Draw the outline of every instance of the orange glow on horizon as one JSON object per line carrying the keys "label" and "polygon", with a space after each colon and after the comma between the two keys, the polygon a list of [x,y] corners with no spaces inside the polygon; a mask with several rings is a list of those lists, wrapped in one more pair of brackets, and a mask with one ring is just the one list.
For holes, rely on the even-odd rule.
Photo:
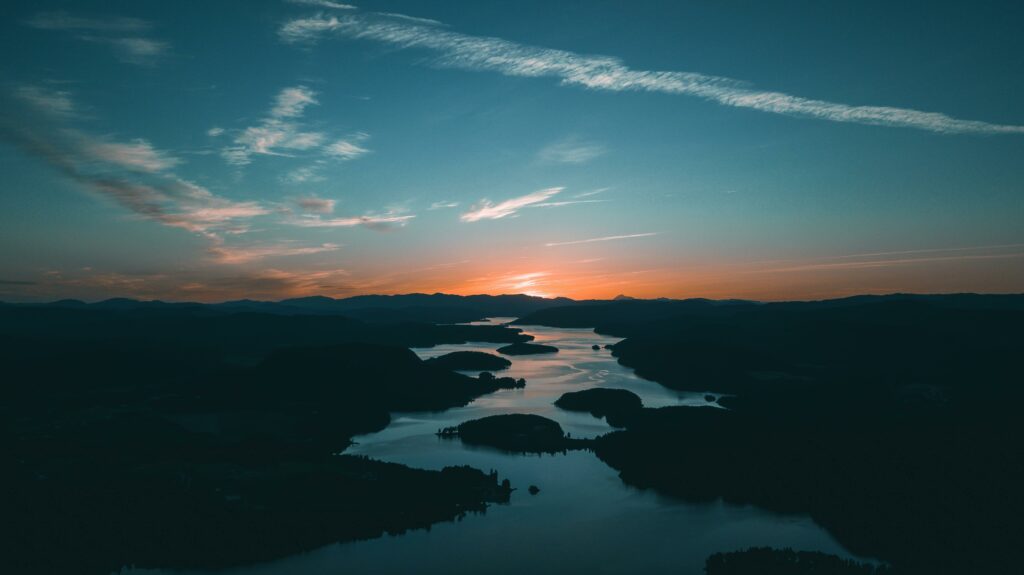
{"label": "orange glow on horizon", "polygon": [[545,250],[532,257],[494,256],[481,260],[468,259],[418,267],[372,262],[356,268],[298,269],[213,267],[175,274],[123,274],[86,269],[72,273],[48,272],[24,289],[24,295],[10,291],[0,298],[10,301],[74,298],[93,301],[114,297],[209,302],[243,299],[274,300],[317,295],[340,298],[368,294],[447,293],[458,295],[498,294],[523,294],[546,298],[609,299],[619,295],[641,298],[688,298],[774,300],[823,299],[857,294],[906,292],[929,293],[981,291],[1015,293],[1024,282],[1024,266],[1007,264],[1024,262],[1024,251],[1005,250],[979,257],[973,255],[908,257],[904,254],[792,260],[740,262],[679,262],[672,266],[653,258],[641,261],[608,255],[599,257],[570,257]]}

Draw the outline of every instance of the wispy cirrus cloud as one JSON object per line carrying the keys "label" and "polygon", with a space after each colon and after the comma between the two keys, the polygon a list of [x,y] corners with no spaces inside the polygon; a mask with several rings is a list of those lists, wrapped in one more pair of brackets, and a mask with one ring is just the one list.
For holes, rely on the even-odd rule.
{"label": "wispy cirrus cloud", "polygon": [[608,191],[612,188],[605,187],[585,192],[575,194],[572,198],[584,198],[594,196]]}
{"label": "wispy cirrus cloud", "polygon": [[75,34],[79,40],[107,45],[111,47],[118,59],[124,62],[145,66],[152,65],[169,52],[170,43],[141,35],[152,27],[150,22],[141,19],[115,16],[97,17],[86,17],[74,15],[67,12],[41,12],[28,19],[25,24],[36,29],[71,32]]}
{"label": "wispy cirrus cloud", "polygon": [[430,210],[445,209],[459,207],[460,203],[456,201],[438,201],[432,203],[428,209]]}
{"label": "wispy cirrus cloud", "polygon": [[63,118],[71,118],[78,115],[78,108],[72,100],[69,92],[65,91],[48,89],[33,85],[21,85],[14,89],[14,96],[42,113]]}
{"label": "wispy cirrus cloud", "polygon": [[154,173],[169,169],[179,164],[180,160],[163,151],[156,149],[147,141],[143,139],[135,139],[129,142],[122,142],[110,141],[98,137],[79,134],[78,137],[80,149],[87,155],[98,160],[132,170]]}
{"label": "wispy cirrus cloud", "polygon": [[568,138],[544,147],[539,151],[537,156],[542,162],[564,164],[583,164],[603,155],[607,152],[606,147],[598,143],[582,141],[575,138]]}
{"label": "wispy cirrus cloud", "polygon": [[34,97],[23,99],[24,89],[18,89],[13,93],[22,106],[0,105],[0,135],[25,152],[44,161],[63,175],[94,193],[111,200],[140,217],[216,239],[221,232],[237,232],[245,229],[241,221],[270,213],[265,207],[256,202],[239,202],[218,196],[198,184],[181,178],[169,171],[181,161],[142,139],[120,142],[108,136],[95,135],[67,125],[68,116],[60,112],[67,107],[63,102],[55,109],[52,104],[54,100],[72,99],[68,93],[49,94],[45,88],[37,86],[28,92]]}
{"label": "wispy cirrus cloud", "polygon": [[[549,199],[563,191],[564,187],[555,187],[541,190],[497,203],[484,199],[472,206],[469,210],[460,215],[460,219],[465,222],[474,222],[486,219],[500,219],[511,216],[515,216],[521,209],[561,207],[578,204],[602,203],[609,200],[575,200],[549,201]],[[455,207],[442,205],[441,207]],[[432,205],[431,209],[435,209]]]}
{"label": "wispy cirrus cloud", "polygon": [[499,219],[514,215],[520,210],[533,204],[544,202],[564,189],[563,187],[554,187],[537,191],[504,201],[496,204],[486,199],[482,200],[476,204],[468,211],[460,215],[460,219],[465,222],[474,222],[485,219]]}
{"label": "wispy cirrus cloud", "polygon": [[344,10],[356,10],[357,6],[337,2],[330,0],[286,0],[292,4],[311,6],[325,8]]}
{"label": "wispy cirrus cloud", "polygon": [[578,240],[559,242],[551,242],[544,244],[546,247],[550,247],[572,245],[594,243],[620,240],[656,236],[659,232],[645,232],[647,233],[642,233],[622,235],[606,236]]}
{"label": "wispy cirrus cloud", "polygon": [[389,12],[376,12],[375,14],[380,16],[398,19],[420,24],[424,24],[432,26],[444,26],[444,23],[437,20],[427,18],[412,16],[404,14]]}
{"label": "wispy cirrus cloud", "polygon": [[276,300],[283,298],[314,294],[339,296],[353,293],[355,288],[350,284],[350,272],[340,268],[305,270],[289,270],[273,268],[250,270],[236,266],[226,266],[219,269],[204,267],[187,268],[173,273],[127,273],[103,270],[52,270],[42,275],[28,288],[7,290],[14,294],[29,294],[36,298],[53,298],[74,297],[89,300],[98,300],[116,296],[173,301],[222,301],[241,298]]}
{"label": "wispy cirrus cloud", "polygon": [[248,263],[269,258],[316,254],[338,250],[342,248],[339,244],[326,243],[315,246],[297,246],[290,243],[261,246],[233,246],[220,245],[211,247],[208,252],[217,263],[233,265]]}
{"label": "wispy cirrus cloud", "polygon": [[789,262],[785,265],[764,267],[751,270],[746,273],[780,273],[852,270],[899,267],[924,264],[934,264],[944,262],[963,262],[979,260],[1024,259],[1024,244],[1001,244],[997,245],[920,249],[842,255],[817,259],[817,261]]}
{"label": "wispy cirrus cloud", "polygon": [[316,93],[304,86],[297,86],[284,89],[277,95],[275,104],[270,112],[270,116],[274,118],[292,118],[301,116],[307,106],[319,104],[316,98]]}
{"label": "wispy cirrus cloud", "polygon": [[[370,136],[360,131],[332,141],[327,133],[306,130],[299,121],[309,107],[319,105],[318,94],[304,85],[284,88],[275,96],[273,106],[258,123],[234,133],[232,144],[221,149],[221,156],[229,165],[244,166],[250,164],[255,156],[292,156],[299,152],[315,153],[323,159],[353,160],[371,151],[362,145]],[[317,171],[323,166],[319,164],[295,169],[284,176],[284,180],[294,183],[322,180]],[[219,136],[227,132],[221,128],[214,128],[208,133],[213,136]]]}
{"label": "wispy cirrus cloud", "polygon": [[380,42],[402,49],[420,49],[435,53],[437,65],[473,70],[490,71],[516,77],[552,77],[564,84],[605,91],[644,91],[697,97],[726,106],[751,109],[771,113],[846,123],[912,128],[940,133],[1001,134],[1024,134],[1024,126],[960,119],[945,114],[898,107],[852,105],[797,96],[781,92],[754,88],[738,80],[690,72],[632,69],[616,57],[584,55],[569,51],[537,47],[498,38],[457,33],[435,26],[349,11],[345,13],[323,14],[289,20],[279,28],[279,37],[288,43],[314,42],[328,35],[351,39]]}
{"label": "wispy cirrus cloud", "polygon": [[325,154],[345,160],[352,160],[370,152],[371,151],[361,145],[370,136],[360,132],[338,140],[326,146],[324,149]]}
{"label": "wispy cirrus cloud", "polygon": [[528,207],[534,208],[551,207],[559,207],[578,204],[604,203],[611,200],[563,200],[565,201],[545,202],[534,204]]}
{"label": "wispy cirrus cloud", "polygon": [[253,155],[287,155],[286,151],[301,151],[319,147],[326,139],[326,135],[320,132],[304,131],[294,120],[302,115],[308,106],[317,104],[317,93],[303,86],[284,88],[274,99],[274,104],[267,115],[257,124],[243,129],[234,138],[234,145],[223,148],[221,152],[222,157],[230,164],[241,166],[251,163]]}
{"label": "wispy cirrus cloud", "polygon": [[404,227],[410,220],[414,219],[415,215],[407,214],[403,215],[391,214],[368,214],[364,215],[351,217],[325,218],[317,216],[308,216],[291,219],[287,222],[300,227],[317,228],[340,228],[361,226],[380,231],[385,231],[399,227]]}
{"label": "wispy cirrus cloud", "polygon": [[86,17],[78,16],[62,11],[39,12],[27,20],[26,24],[36,29],[105,32],[138,32],[147,30],[152,26],[149,22],[137,18],[109,16],[105,17]]}
{"label": "wispy cirrus cloud", "polygon": [[146,66],[154,65],[160,58],[169,52],[170,46],[167,42],[140,37],[114,38],[88,35],[78,36],[82,40],[108,45],[112,47],[117,58],[123,62]]}

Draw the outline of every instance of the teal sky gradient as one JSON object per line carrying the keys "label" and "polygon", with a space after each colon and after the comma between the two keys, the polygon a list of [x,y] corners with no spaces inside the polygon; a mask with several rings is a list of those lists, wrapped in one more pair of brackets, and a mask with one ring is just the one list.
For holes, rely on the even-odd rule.
{"label": "teal sky gradient", "polygon": [[870,292],[1024,292],[1024,35],[1024,7],[1015,2],[785,2],[432,2],[307,0],[291,2],[13,2],[3,8],[0,71],[0,299],[13,301],[124,296],[175,300],[272,299],[317,293],[335,296],[403,292],[522,293],[571,296],[815,298]]}

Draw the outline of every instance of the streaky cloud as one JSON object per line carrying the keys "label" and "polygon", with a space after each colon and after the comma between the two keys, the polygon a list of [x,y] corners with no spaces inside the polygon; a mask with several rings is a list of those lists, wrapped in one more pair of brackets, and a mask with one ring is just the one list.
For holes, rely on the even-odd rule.
{"label": "streaky cloud", "polygon": [[330,0],[287,0],[287,2],[292,4],[310,6],[324,8],[343,10],[356,10],[357,6],[337,2]]}
{"label": "streaky cloud", "polygon": [[221,150],[221,155],[230,165],[243,166],[251,163],[253,155],[266,155],[277,156],[288,155],[287,151],[306,151],[321,146],[327,137],[324,133],[303,131],[294,120],[301,116],[308,106],[317,104],[316,93],[303,86],[283,88],[274,99],[274,104],[266,116],[257,124],[245,128],[234,137],[233,145],[225,147]]}
{"label": "streaky cloud", "polygon": [[291,219],[287,222],[300,227],[321,228],[355,227],[360,226],[382,231],[405,226],[410,220],[414,219],[416,215],[402,215],[386,214],[382,215],[368,214],[360,216],[335,218],[324,218],[317,216],[308,216]]}
{"label": "streaky cloud", "polygon": [[883,256],[951,252],[979,251],[984,250],[997,250],[1017,248],[1023,248],[1024,244],[1017,243],[1015,244],[1002,244],[978,246],[951,247],[945,248],[932,248],[908,250],[890,251],[854,254],[848,254],[834,257],[837,259],[859,258]]}
{"label": "streaky cloud", "polygon": [[71,33],[79,40],[103,44],[110,46],[119,60],[132,64],[146,66],[152,65],[169,51],[170,43],[146,37],[142,35],[151,28],[150,22],[138,18],[120,17],[85,17],[77,16],[59,10],[58,12],[40,12],[24,22],[27,26],[42,30],[61,31]]}
{"label": "streaky cloud", "polygon": [[376,12],[375,14],[380,16],[399,19],[401,20],[434,26],[444,26],[445,24],[437,20],[426,18],[407,15],[399,13],[387,12]]}
{"label": "streaky cloud", "polygon": [[468,211],[462,214],[459,218],[464,222],[474,222],[485,219],[499,219],[516,214],[521,209],[531,205],[544,202],[564,189],[563,187],[554,187],[540,190],[495,204],[489,200],[485,199],[476,204]]}
{"label": "streaky cloud", "polygon": [[778,273],[899,267],[923,263],[1024,258],[1023,243],[974,246],[915,249],[839,255],[800,261],[781,261],[782,265],[751,270],[747,273]]}
{"label": "streaky cloud", "polygon": [[69,292],[88,299],[108,298],[112,293],[143,299],[183,299],[205,301],[221,301],[243,297],[266,299],[318,294],[343,295],[352,292],[348,270],[341,268],[299,271],[270,268],[250,270],[237,266],[225,266],[215,269],[204,267],[187,267],[174,273],[128,273],[100,270],[55,270],[40,277],[36,283],[43,293],[59,297]]}
{"label": "streaky cloud", "polygon": [[[232,143],[220,149],[220,155],[229,164],[241,167],[252,163],[254,156],[282,156],[289,157],[302,153],[319,155],[322,161],[326,159],[353,160],[371,151],[360,144],[370,137],[365,132],[357,132],[329,143],[330,137],[327,133],[306,130],[300,121],[309,106],[318,105],[317,92],[301,85],[282,89],[275,97],[272,107],[258,122],[233,133]],[[319,165],[295,169],[282,177],[284,181],[295,183],[323,180],[318,174]],[[226,131],[219,129],[210,135],[221,135]]]}
{"label": "streaky cloud", "polygon": [[126,17],[118,17],[92,18],[76,16],[64,11],[39,12],[25,22],[28,26],[39,29],[50,30],[94,31],[99,32],[137,32],[146,30],[150,28],[150,23],[142,19]]}
{"label": "streaky cloud", "polygon": [[560,80],[562,84],[607,91],[641,91],[693,96],[728,106],[786,115],[847,123],[910,128],[948,134],[1023,134],[1024,126],[955,118],[945,114],[898,107],[851,105],[796,96],[776,91],[755,89],[737,80],[691,72],[644,70],[631,69],[616,57],[585,55],[563,50],[536,47],[494,37],[476,36],[415,23],[353,12],[339,15],[318,15],[286,21],[279,30],[279,36],[285,43],[314,42],[329,34],[350,39],[380,42],[402,49],[418,49],[432,51],[438,55],[437,64],[456,68],[497,72],[508,76],[527,77],[552,77]]}
{"label": "streaky cloud", "polygon": [[300,116],[307,106],[318,104],[315,92],[303,86],[297,86],[284,89],[276,96],[276,103],[269,114],[273,117],[280,118],[290,118]]}
{"label": "streaky cloud", "polygon": [[359,144],[369,138],[366,133],[358,133],[351,136],[337,140],[333,143],[326,146],[324,150],[325,154],[345,160],[350,160],[355,159],[370,152],[370,150]]}
{"label": "streaky cloud", "polygon": [[258,202],[239,202],[217,196],[202,186],[181,178],[168,171],[179,161],[142,139],[120,142],[67,127],[61,121],[66,119],[29,98],[28,107],[3,106],[0,115],[0,136],[27,154],[42,160],[66,178],[103,197],[107,198],[140,217],[192,232],[217,241],[221,232],[237,233],[246,229],[239,221],[271,213]]}
{"label": "streaky cloud", "polygon": [[804,272],[853,269],[862,269],[899,267],[924,263],[981,260],[1016,259],[1024,259],[1024,252],[1013,252],[1011,253],[983,254],[968,254],[941,256],[912,257],[895,259],[881,259],[861,261],[851,261],[824,263],[819,263],[753,270],[749,273],[771,273]]}
{"label": "streaky cloud", "polygon": [[626,239],[648,237],[658,235],[658,232],[648,232],[646,233],[642,233],[623,235],[606,236],[579,240],[560,242],[551,242],[544,244],[546,247],[550,247],[572,245],[592,243],[612,241]]}
{"label": "streaky cloud", "polygon": [[21,85],[14,90],[14,95],[40,112],[50,115],[63,118],[72,118],[78,116],[78,110],[68,91],[53,90],[33,85]]}
{"label": "streaky cloud", "polygon": [[117,58],[123,62],[145,66],[152,65],[169,51],[170,43],[141,37],[111,38],[92,36],[79,36],[82,40],[109,45],[113,48]]}
{"label": "streaky cloud", "polygon": [[296,246],[288,244],[248,247],[231,247],[223,245],[212,246],[208,251],[213,258],[215,262],[223,264],[242,264],[273,257],[283,257],[314,254],[339,250],[341,246],[337,244],[326,243],[316,246]]}
{"label": "streaky cloud", "polygon": [[543,162],[563,164],[582,164],[590,161],[605,154],[607,150],[603,145],[591,142],[586,142],[575,139],[567,139],[549,145],[540,150],[537,157]]}
{"label": "streaky cloud", "polygon": [[80,149],[87,155],[93,158],[131,170],[154,173],[169,169],[179,164],[180,160],[154,148],[149,142],[143,139],[135,139],[128,143],[114,142],[99,138],[77,133]]}
{"label": "streaky cloud", "polygon": [[603,193],[608,191],[612,188],[605,187],[585,192],[579,193],[572,196],[575,198],[584,198],[589,197]]}
{"label": "streaky cloud", "polygon": [[459,206],[461,202],[453,201],[438,201],[432,203],[428,209],[431,210],[454,208]]}
{"label": "streaky cloud", "polygon": [[580,204],[603,203],[610,201],[611,200],[565,200],[567,201],[545,202],[531,205],[530,208],[553,207],[560,207],[570,205]]}

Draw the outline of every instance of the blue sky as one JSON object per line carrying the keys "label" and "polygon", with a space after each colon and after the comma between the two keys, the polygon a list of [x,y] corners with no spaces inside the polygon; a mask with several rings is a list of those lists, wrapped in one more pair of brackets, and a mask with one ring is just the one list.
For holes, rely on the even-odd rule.
{"label": "blue sky", "polygon": [[893,3],[541,2],[306,2],[25,2],[8,5],[3,23],[0,98],[0,300],[125,297],[173,299],[277,298],[316,293],[338,296],[376,292],[534,293],[538,295],[813,298],[869,292],[1024,291],[1024,46],[1024,10],[1016,3]]}

